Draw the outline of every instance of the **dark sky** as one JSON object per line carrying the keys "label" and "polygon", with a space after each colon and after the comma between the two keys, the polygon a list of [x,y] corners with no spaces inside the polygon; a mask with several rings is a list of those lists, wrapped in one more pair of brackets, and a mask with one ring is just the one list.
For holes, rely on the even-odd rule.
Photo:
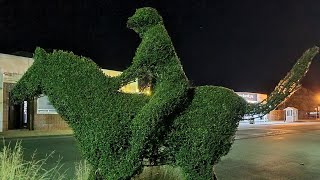
{"label": "dark sky", "polygon": [[[263,1],[251,0],[218,1],[210,0],[92,0],[85,1],[80,0],[0,0],[0,53],[13,53],[17,51],[26,51],[33,52],[36,46],[51,49],[62,49],[72,51],[77,54],[89,57],[102,67],[107,69],[122,70],[129,66],[140,40],[134,32],[126,28],[126,19],[133,14],[137,7],[150,6],[157,8],[163,17],[168,30],[187,75],[194,85],[216,85],[228,87],[237,91],[270,92],[281,78],[288,72],[297,59],[306,49],[315,45],[320,45],[320,1],[296,0],[268,0]],[[320,58],[317,56],[302,84],[315,91],[320,91]]]}

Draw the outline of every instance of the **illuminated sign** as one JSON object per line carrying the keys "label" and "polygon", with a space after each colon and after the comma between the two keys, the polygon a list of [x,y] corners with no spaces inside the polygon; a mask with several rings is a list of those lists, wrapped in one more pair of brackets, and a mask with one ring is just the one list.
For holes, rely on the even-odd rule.
{"label": "illuminated sign", "polygon": [[257,94],[255,93],[239,92],[236,92],[236,93],[247,101],[250,102],[257,102]]}

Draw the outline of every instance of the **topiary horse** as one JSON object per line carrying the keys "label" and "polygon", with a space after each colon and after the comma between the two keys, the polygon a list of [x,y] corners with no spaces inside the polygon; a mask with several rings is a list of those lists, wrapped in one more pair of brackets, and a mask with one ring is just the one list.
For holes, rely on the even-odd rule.
{"label": "topiary horse", "polygon": [[[48,96],[49,100],[74,131],[75,136],[79,144],[81,151],[85,157],[104,179],[123,179],[133,176],[141,167],[143,158],[152,158],[149,154],[139,157],[140,165],[137,169],[133,169],[128,173],[128,169],[117,162],[123,161],[130,146],[131,133],[130,128],[131,120],[135,115],[148,101],[151,97],[134,94],[126,94],[119,92],[117,79],[105,76],[99,68],[91,61],[73,54],[61,51],[55,51],[49,54],[38,48],[35,52],[33,64],[18,82],[12,91],[13,101],[20,102],[25,99],[38,96],[42,93]],[[204,86],[188,90],[191,101],[187,103],[186,107],[180,109],[156,126],[157,132],[161,138],[151,139],[147,141],[158,148],[152,155],[157,155],[157,159],[163,163],[180,166],[188,179],[210,179],[212,175],[212,167],[220,157],[228,152],[233,140],[234,134],[239,121],[243,115],[246,104],[244,100],[232,91],[222,87]]]}
{"label": "topiary horse", "polygon": [[[108,179],[128,179],[140,171],[146,158],[153,164],[167,164],[181,167],[187,179],[210,179],[216,177],[212,172],[212,166],[224,155],[230,150],[236,129],[245,112],[247,105],[243,99],[227,88],[211,86],[204,86],[187,89],[187,100],[171,112],[162,117],[160,121],[155,122],[151,131],[141,126],[142,131],[148,130],[142,147],[135,158],[131,156],[132,145],[132,139],[139,139],[138,134],[132,131],[132,121],[147,104],[154,95],[149,96],[134,94],[125,94],[118,91],[121,83],[118,78],[112,78],[104,75],[100,69],[91,60],[61,51],[56,51],[47,54],[43,49],[37,48],[34,55],[34,63],[16,85],[12,92],[12,100],[18,102],[44,94],[48,96],[49,100],[74,131],[75,136],[83,154],[93,167],[97,178]],[[139,121],[135,126],[139,127]]]}

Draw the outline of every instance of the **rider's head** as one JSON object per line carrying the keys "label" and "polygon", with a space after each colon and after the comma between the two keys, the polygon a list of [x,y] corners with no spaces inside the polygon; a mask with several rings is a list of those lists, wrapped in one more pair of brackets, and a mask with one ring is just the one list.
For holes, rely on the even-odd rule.
{"label": "rider's head", "polygon": [[147,7],[143,8],[137,9],[134,15],[130,17],[129,18],[127,22],[127,27],[134,30],[136,32],[142,37],[145,32],[150,28],[158,24],[163,24],[163,22],[162,18],[156,10],[150,7]]}

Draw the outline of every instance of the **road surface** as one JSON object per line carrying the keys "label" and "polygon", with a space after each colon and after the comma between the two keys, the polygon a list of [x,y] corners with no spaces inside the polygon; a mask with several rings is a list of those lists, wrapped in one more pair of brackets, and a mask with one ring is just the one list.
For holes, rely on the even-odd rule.
{"label": "road surface", "polygon": [[236,140],[229,154],[222,158],[221,162],[215,167],[215,169],[219,179],[236,180],[240,179],[249,180],[262,180],[266,179],[271,180],[277,179],[304,180],[320,180],[320,123],[292,123],[294,124],[276,125],[250,125],[242,127],[240,126],[237,132]]}
{"label": "road surface", "polygon": [[[237,132],[236,139],[231,151],[221,161],[215,168],[218,178],[224,180],[270,180],[278,179],[287,180],[320,180],[320,122],[314,122],[312,123],[298,123],[288,124],[266,125],[240,125],[239,129]],[[55,154],[48,161],[48,166],[52,166],[60,156],[64,159],[60,160],[64,165],[64,169],[69,177],[72,177],[74,172],[74,163],[79,162],[81,158],[75,139],[71,136],[60,136],[56,137],[23,138],[22,143],[25,150],[25,158],[29,160],[32,153],[37,149],[36,158],[41,158],[55,150]],[[11,140],[13,144],[17,139],[6,139],[6,143]]]}

